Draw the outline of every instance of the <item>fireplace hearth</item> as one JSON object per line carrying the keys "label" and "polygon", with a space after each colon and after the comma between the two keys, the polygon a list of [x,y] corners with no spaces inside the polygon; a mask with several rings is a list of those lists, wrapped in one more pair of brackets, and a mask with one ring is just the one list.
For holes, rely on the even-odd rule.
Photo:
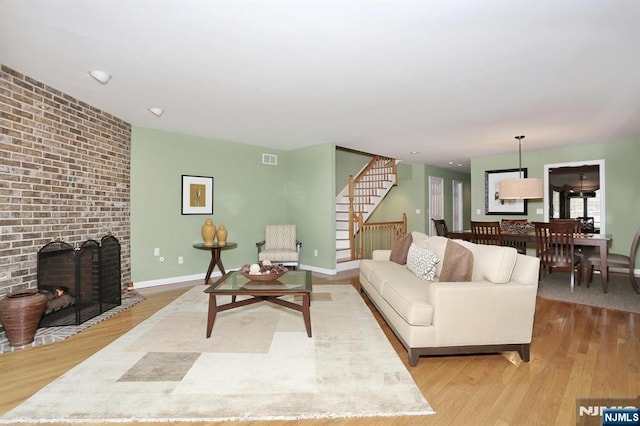
{"label": "fireplace hearth", "polygon": [[38,253],[37,270],[38,290],[47,296],[48,301],[46,310],[39,327],[70,325],[78,325],[121,304],[121,273],[120,244],[116,238],[110,235],[102,238],[99,244],[96,240],[87,240],[77,248],[61,241],[51,242],[42,247]]}

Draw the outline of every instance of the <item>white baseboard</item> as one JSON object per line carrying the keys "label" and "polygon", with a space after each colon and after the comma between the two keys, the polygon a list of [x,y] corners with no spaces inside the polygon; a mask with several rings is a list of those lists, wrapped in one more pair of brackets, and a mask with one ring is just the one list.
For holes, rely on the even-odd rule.
{"label": "white baseboard", "polygon": [[[190,275],[186,276],[172,277],[153,280],[137,282],[134,282],[134,289],[138,289],[158,286],[174,284],[184,282],[199,280],[204,280],[205,274],[201,272],[201,274]],[[215,277],[221,277],[221,272],[214,272],[211,276],[212,281]]]}
{"label": "white baseboard", "polygon": [[331,270],[331,269],[320,268],[308,265],[300,264],[300,269],[307,270],[314,272],[321,273],[327,275],[336,275],[336,272],[337,273],[335,269]]}
{"label": "white baseboard", "polygon": [[337,264],[337,271],[339,272],[359,268],[359,260],[351,260],[353,261],[346,262],[342,262]]}
{"label": "white baseboard", "polygon": [[[205,273],[191,275],[172,277],[146,281],[134,282],[134,289],[139,289],[173,284],[191,281],[204,280]],[[359,261],[355,261],[353,262],[348,262],[339,264],[337,269],[330,269],[320,268],[308,265],[300,264],[300,269],[307,270],[327,275],[336,275],[338,271],[342,271],[352,269],[359,267]],[[218,278],[223,275],[218,271],[214,271],[210,278],[210,283],[213,283]],[[236,269],[230,269],[226,271],[229,272]]]}

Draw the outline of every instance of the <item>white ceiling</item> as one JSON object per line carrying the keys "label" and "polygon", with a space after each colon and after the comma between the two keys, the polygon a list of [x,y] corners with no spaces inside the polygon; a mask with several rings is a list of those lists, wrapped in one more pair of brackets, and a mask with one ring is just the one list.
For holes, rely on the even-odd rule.
{"label": "white ceiling", "polygon": [[[517,166],[517,135],[524,134],[523,152],[558,146],[619,141],[640,138],[640,0],[437,1],[393,0],[228,0],[0,0],[0,62],[135,125],[286,150],[328,142],[347,148],[446,167],[449,161],[468,165],[470,157],[512,152]],[[100,85],[87,74],[92,68],[107,71],[113,76],[108,85]],[[159,119],[146,110],[154,105],[166,109]]]}

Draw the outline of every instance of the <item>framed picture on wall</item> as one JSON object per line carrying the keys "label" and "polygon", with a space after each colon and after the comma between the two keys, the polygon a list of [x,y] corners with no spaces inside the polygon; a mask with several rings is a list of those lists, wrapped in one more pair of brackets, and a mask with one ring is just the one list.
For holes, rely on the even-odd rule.
{"label": "framed picture on wall", "polygon": [[485,214],[490,215],[527,215],[527,200],[503,200],[499,199],[499,185],[501,181],[508,179],[515,179],[521,177],[527,178],[527,168],[522,168],[522,177],[519,169],[509,169],[485,171]]}
{"label": "framed picture on wall", "polygon": [[182,189],[181,193],[182,203],[182,209],[181,213],[184,215],[199,214],[204,214],[209,215],[213,214],[213,177],[182,175]]}

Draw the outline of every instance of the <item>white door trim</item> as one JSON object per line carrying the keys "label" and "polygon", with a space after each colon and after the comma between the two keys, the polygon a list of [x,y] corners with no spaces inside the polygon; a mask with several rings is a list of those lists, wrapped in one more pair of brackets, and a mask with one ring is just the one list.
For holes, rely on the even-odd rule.
{"label": "white door trim", "polygon": [[444,179],[436,176],[428,176],[429,190],[429,216],[427,219],[429,223],[428,227],[429,231],[429,235],[437,235],[432,219],[444,219]]}
{"label": "white door trim", "polygon": [[599,166],[600,192],[600,215],[601,219],[600,230],[601,235],[606,233],[606,214],[605,210],[606,204],[605,160],[588,160],[576,162],[571,162],[551,164],[544,164],[544,197],[543,201],[544,211],[544,221],[549,222],[549,212],[548,203],[550,198],[549,189],[549,169],[561,167],[576,167],[594,165]]}

